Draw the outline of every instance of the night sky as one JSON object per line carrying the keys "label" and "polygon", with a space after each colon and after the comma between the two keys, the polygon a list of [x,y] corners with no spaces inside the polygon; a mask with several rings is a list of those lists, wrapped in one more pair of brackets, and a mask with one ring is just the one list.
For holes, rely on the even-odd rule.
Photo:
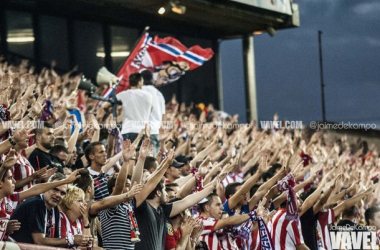
{"label": "night sky", "polygon": [[[255,36],[255,52],[258,112],[259,120],[272,120],[274,112],[278,112],[280,119],[293,120],[301,120],[305,123],[322,120],[318,44],[318,29],[323,31],[322,39],[324,68],[326,111],[326,120],[337,122],[377,123],[380,129],[380,112],[379,108],[380,90],[380,0],[295,0],[299,5],[301,26],[297,28],[278,31],[274,38],[266,34]],[[222,68],[224,91],[224,110],[230,113],[239,113],[239,122],[245,122],[245,102],[243,76],[243,68],[242,45],[241,40],[223,41],[221,45],[222,55]]]}

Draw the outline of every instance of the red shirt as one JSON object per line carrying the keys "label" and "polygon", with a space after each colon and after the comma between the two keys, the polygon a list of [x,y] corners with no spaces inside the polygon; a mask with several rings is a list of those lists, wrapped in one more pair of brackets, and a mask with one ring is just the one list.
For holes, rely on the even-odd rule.
{"label": "red shirt", "polygon": [[173,230],[172,224],[168,221],[166,223],[166,237],[165,246],[165,250],[175,249],[177,246],[179,241],[182,236],[182,234],[180,228],[176,229],[178,230]]}

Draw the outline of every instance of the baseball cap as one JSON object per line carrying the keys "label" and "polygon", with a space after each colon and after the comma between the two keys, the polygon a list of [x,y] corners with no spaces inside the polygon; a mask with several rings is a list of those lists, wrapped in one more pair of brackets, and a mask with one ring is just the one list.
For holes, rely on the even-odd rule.
{"label": "baseball cap", "polygon": [[180,168],[184,165],[185,165],[185,163],[176,161],[177,160],[173,160],[173,164],[172,162],[171,167]]}
{"label": "baseball cap", "polygon": [[181,163],[187,164],[186,163],[191,160],[192,160],[192,157],[189,157],[185,155],[181,154],[182,155],[178,155],[175,159],[177,161]]}

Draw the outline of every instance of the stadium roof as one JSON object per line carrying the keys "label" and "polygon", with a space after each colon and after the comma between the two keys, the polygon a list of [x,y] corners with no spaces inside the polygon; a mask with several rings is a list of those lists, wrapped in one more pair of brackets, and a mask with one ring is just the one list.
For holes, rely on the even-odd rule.
{"label": "stadium roof", "polygon": [[168,11],[163,15],[159,15],[157,12],[160,7],[164,6],[168,7],[170,4],[170,0],[53,0],[8,0],[8,7],[19,9],[33,10],[38,13],[48,14],[68,17],[72,18],[111,23],[122,25],[131,26],[143,29],[147,25],[151,27],[151,30],[156,30],[190,36],[208,38],[223,38],[236,37],[251,34],[258,31],[264,31],[269,27],[276,29],[283,29],[298,26],[298,10],[295,4],[290,3],[294,12],[292,15],[253,6],[246,4],[240,3],[248,0],[189,0],[171,1],[186,7],[186,13],[181,15]]}

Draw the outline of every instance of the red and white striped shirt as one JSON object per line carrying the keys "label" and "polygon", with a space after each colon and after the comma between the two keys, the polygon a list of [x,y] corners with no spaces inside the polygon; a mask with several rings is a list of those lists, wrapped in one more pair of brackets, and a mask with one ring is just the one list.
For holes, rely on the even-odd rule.
{"label": "red and white striped shirt", "polygon": [[208,247],[209,250],[221,250],[220,241],[219,243],[218,235],[216,234],[221,233],[221,229],[217,232],[214,231],[214,229],[218,221],[219,220],[209,217],[211,218],[205,218],[201,216],[197,217],[202,220],[204,227],[200,237],[200,240],[205,242]]}
{"label": "red and white striped shirt", "polygon": [[[19,181],[28,177],[34,174],[35,170],[27,159],[22,153],[18,158],[16,164],[12,167],[11,171],[13,176],[16,181]],[[34,181],[28,183],[22,187],[15,190],[17,192],[19,192],[27,190],[33,186],[34,182]],[[17,158],[17,153],[16,156]]]}
{"label": "red and white striped shirt", "polygon": [[228,184],[233,183],[237,183],[235,182],[242,183],[243,181],[243,173],[231,173],[226,176],[226,177],[222,182],[222,183],[225,188]]}
{"label": "red and white striped shirt", "polygon": [[318,213],[317,227],[318,233],[318,245],[322,247],[327,250],[332,250],[332,246],[329,232],[328,225],[334,223],[335,221],[335,217],[334,210],[332,209],[328,209],[328,210],[321,212]]}
{"label": "red and white striped shirt", "polygon": [[222,250],[237,250],[239,249],[236,243],[236,241],[234,237],[231,233],[227,232],[222,232],[224,233],[217,234],[218,240],[219,238],[219,243]]}
{"label": "red and white striped shirt", "polygon": [[273,242],[275,250],[287,250],[296,249],[296,246],[305,243],[302,235],[301,223],[299,223],[295,220],[289,220],[285,218],[286,214],[286,209],[279,209],[272,219],[268,226]]}
{"label": "red and white striped shirt", "polygon": [[79,217],[75,222],[71,222],[68,218],[64,212],[60,212],[61,228],[61,236],[62,238],[67,237],[72,237],[75,235],[79,235],[83,234],[83,230],[84,228],[82,220]]}
{"label": "red and white striped shirt", "polygon": [[1,202],[0,207],[0,241],[3,240],[5,235],[8,222],[13,212],[16,208],[19,202],[19,193],[14,193],[12,194],[4,197]]}
{"label": "red and white striped shirt", "polygon": [[259,229],[257,228],[255,229],[251,232],[251,233],[248,244],[249,245],[249,249],[252,250],[259,250],[260,242]]}

